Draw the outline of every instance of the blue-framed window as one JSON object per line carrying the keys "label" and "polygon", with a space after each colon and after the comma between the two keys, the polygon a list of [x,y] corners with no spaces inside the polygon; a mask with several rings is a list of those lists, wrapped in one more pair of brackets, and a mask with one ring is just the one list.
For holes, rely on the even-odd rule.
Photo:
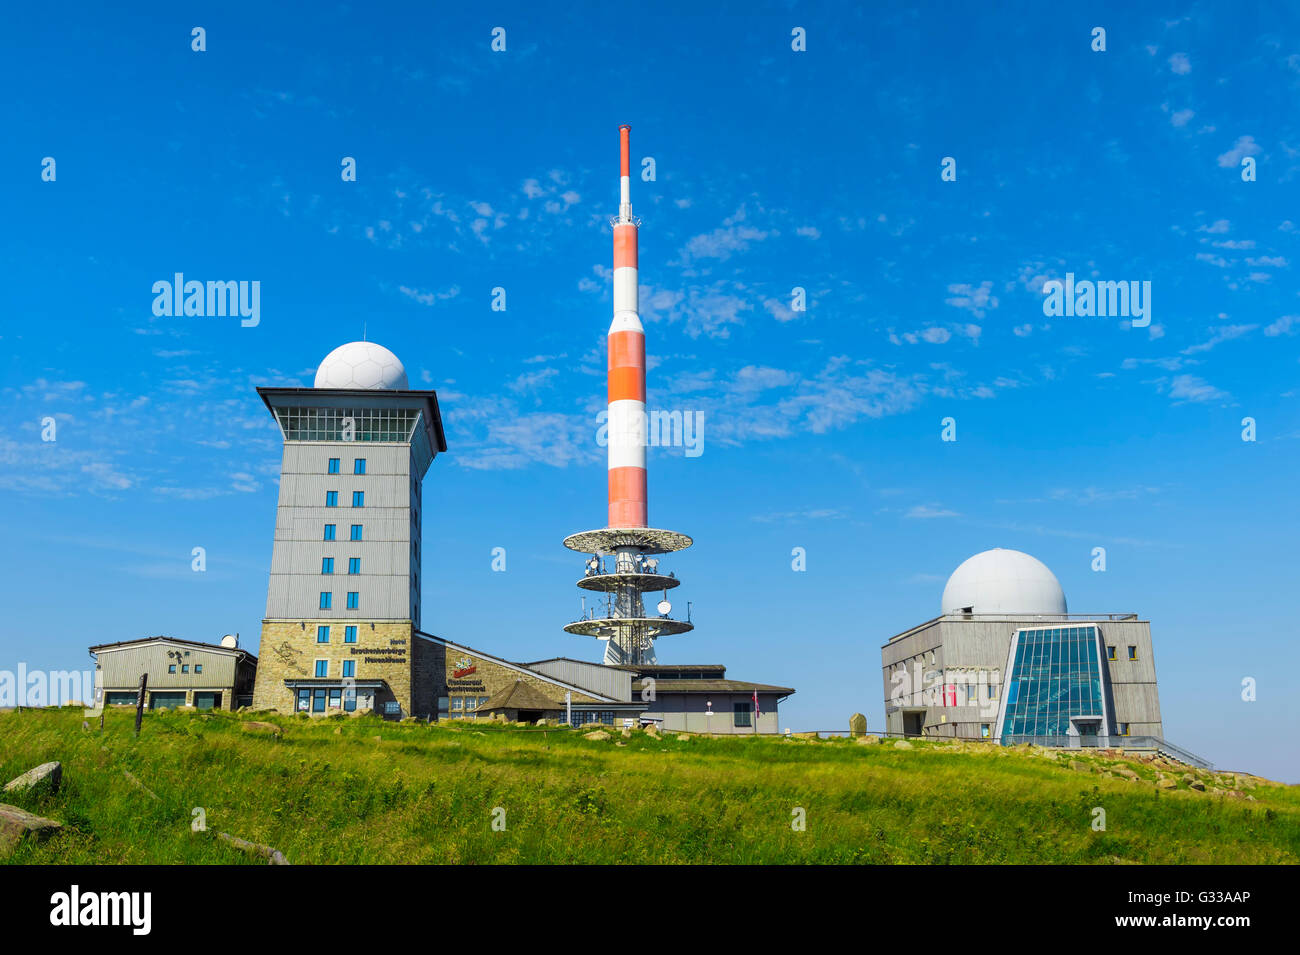
{"label": "blue-framed window", "polygon": [[336,507],[338,503],[338,491],[327,491],[325,505],[327,507]]}
{"label": "blue-framed window", "polygon": [[328,541],[332,541],[336,539],[336,524],[325,524],[324,527],[323,540]]}
{"label": "blue-framed window", "polygon": [[355,575],[361,573],[361,558],[357,557],[353,557],[349,559],[348,572],[351,575]]}
{"label": "blue-framed window", "polygon": [[321,574],[334,574],[334,557],[324,557],[322,560]]}
{"label": "blue-framed window", "polygon": [[355,678],[355,660],[346,660],[342,662],[342,670],[341,675],[345,678]]}
{"label": "blue-framed window", "polygon": [[352,507],[364,507],[364,491],[354,491],[352,498]]}
{"label": "blue-framed window", "polygon": [[332,592],[320,592],[320,599],[319,608],[329,610],[332,606]]}
{"label": "blue-framed window", "polygon": [[366,459],[354,459],[354,474],[363,475],[366,473]]}
{"label": "blue-framed window", "polygon": [[346,603],[347,609],[359,609],[359,592],[348,592],[347,594]]}
{"label": "blue-framed window", "polygon": [[361,541],[363,538],[363,525],[358,524],[354,525],[351,525],[351,530],[350,539],[353,541]]}
{"label": "blue-framed window", "polygon": [[326,625],[324,626],[318,626],[317,639],[317,643],[328,643],[330,636],[330,627]]}
{"label": "blue-framed window", "polygon": [[328,474],[340,474],[340,458],[330,458],[328,461]]}
{"label": "blue-framed window", "polygon": [[345,643],[357,643],[357,626],[353,625],[347,625],[345,628]]}
{"label": "blue-framed window", "polygon": [[328,660],[315,660],[315,677],[320,678],[328,677]]}

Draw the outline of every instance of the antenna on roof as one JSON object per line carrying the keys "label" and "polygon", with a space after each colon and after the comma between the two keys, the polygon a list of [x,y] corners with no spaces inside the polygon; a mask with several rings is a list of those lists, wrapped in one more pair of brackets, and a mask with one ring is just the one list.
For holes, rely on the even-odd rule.
{"label": "antenna on roof", "polygon": [[362,341],[367,341],[366,336],[367,332],[366,327],[367,323],[363,321],[363,332]]}

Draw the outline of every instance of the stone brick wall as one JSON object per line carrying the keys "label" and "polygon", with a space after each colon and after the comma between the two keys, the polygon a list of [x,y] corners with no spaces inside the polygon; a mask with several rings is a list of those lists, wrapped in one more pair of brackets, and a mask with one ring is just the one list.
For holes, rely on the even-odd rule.
{"label": "stone brick wall", "polygon": [[[435,706],[438,697],[451,696],[491,696],[522,680],[559,705],[563,705],[565,690],[537,674],[533,674],[506,667],[459,647],[424,641],[430,649],[428,664],[433,674],[432,687]],[[573,704],[598,702],[595,696],[574,691],[572,697]]]}
{"label": "stone brick wall", "polygon": [[[328,679],[341,680],[343,660],[355,660],[355,680],[382,680],[388,683],[392,695],[377,693],[377,705],[390,698],[401,704],[402,716],[412,715],[412,677],[413,669],[412,626],[410,622],[354,622],[358,628],[356,644],[344,643],[344,622],[324,619],[299,621],[263,621],[253,707],[293,713],[295,704],[294,693],[283,684],[286,679],[313,679],[315,674],[315,660],[328,660]],[[331,626],[329,643],[317,643],[317,628],[320,624]]]}

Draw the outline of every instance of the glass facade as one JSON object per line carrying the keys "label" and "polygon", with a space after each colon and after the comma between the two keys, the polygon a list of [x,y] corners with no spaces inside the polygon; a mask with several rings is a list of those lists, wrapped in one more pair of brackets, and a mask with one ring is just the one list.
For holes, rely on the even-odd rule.
{"label": "glass facade", "polygon": [[1037,737],[1064,736],[1070,732],[1071,718],[1090,717],[1100,719],[1104,714],[1099,645],[1096,628],[1091,626],[1018,630],[1014,661],[1006,684],[1005,709],[1001,737],[1005,744],[1012,737],[1033,736]]}
{"label": "glass facade", "polygon": [[[275,413],[287,441],[337,441],[352,440],[360,442],[408,442],[422,413],[414,409],[351,409],[288,407],[276,409]],[[350,436],[344,432],[345,419],[350,419]],[[334,459],[330,459],[330,467],[334,467]]]}

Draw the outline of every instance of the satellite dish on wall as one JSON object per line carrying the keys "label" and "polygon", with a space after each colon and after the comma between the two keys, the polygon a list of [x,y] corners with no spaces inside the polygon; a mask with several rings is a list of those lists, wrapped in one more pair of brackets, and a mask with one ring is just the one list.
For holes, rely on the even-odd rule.
{"label": "satellite dish on wall", "polygon": [[226,648],[234,649],[238,647],[238,639],[237,635],[231,634],[225,634],[221,640],[221,645]]}

